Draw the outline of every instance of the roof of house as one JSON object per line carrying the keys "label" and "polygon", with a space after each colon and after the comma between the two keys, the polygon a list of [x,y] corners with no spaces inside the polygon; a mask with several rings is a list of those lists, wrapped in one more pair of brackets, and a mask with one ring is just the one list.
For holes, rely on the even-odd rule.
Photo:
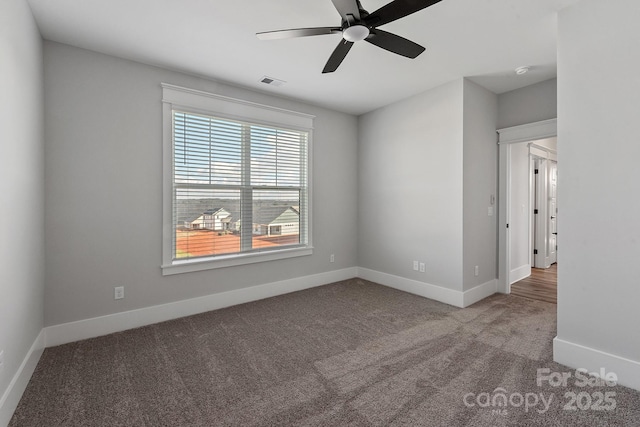
{"label": "roof of house", "polygon": [[203,212],[202,215],[213,215],[221,211],[222,210],[227,211],[225,212],[230,213],[224,208],[212,208],[214,209],[209,209]]}
{"label": "roof of house", "polygon": [[[240,218],[239,200],[202,199],[180,199],[176,205],[176,223],[179,224],[190,223],[194,221],[204,214],[211,215],[223,209],[229,213],[232,218]],[[223,207],[211,207],[214,202],[216,206],[224,205]]]}
{"label": "roof of house", "polygon": [[288,211],[295,214],[299,217],[299,212],[291,206],[265,206],[261,207],[258,211],[254,213],[253,223],[256,224],[267,225],[273,223],[277,219]]}

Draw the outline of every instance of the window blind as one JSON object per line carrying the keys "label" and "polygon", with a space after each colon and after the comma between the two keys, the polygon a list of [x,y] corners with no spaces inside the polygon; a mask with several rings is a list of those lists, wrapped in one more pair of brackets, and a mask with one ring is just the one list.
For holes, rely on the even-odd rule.
{"label": "window blind", "polygon": [[308,240],[307,161],[308,132],[212,116],[174,109],[172,113],[173,157],[173,260],[179,260],[275,250],[306,245]]}

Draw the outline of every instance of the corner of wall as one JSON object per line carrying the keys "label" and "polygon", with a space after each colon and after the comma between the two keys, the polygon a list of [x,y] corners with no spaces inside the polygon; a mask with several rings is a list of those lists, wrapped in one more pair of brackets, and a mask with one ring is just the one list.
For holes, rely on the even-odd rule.
{"label": "corner of wall", "polygon": [[44,260],[44,124],[43,111],[44,97],[42,39],[27,2],[23,0],[0,1],[0,14],[2,21],[0,28],[0,91],[2,98],[0,105],[1,150],[7,159],[0,168],[0,190],[4,205],[10,208],[0,210],[0,223],[5,225],[0,243],[0,268],[2,275],[0,282],[0,318],[0,349],[3,353],[3,371],[0,375],[0,425],[8,422],[28,382],[41,352],[41,338],[37,338],[43,327]]}
{"label": "corner of wall", "polygon": [[498,151],[496,130],[497,112],[497,96],[485,88],[465,78],[464,83],[463,141],[463,262],[463,291],[468,291],[497,278],[496,266],[497,262],[497,185]]}

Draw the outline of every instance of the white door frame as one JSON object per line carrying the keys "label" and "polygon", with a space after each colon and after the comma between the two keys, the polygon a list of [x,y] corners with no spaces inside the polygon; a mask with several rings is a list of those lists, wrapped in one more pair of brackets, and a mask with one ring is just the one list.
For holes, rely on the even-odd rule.
{"label": "white door frame", "polygon": [[499,192],[498,203],[499,211],[498,251],[498,292],[510,294],[510,285],[509,281],[510,265],[509,231],[508,226],[510,220],[509,215],[509,206],[511,173],[509,160],[511,148],[510,144],[538,140],[557,136],[557,119],[547,120],[498,130],[499,158]]}

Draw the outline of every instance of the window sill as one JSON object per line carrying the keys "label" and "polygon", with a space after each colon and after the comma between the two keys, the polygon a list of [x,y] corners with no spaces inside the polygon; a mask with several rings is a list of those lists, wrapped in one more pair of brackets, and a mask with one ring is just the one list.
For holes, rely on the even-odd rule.
{"label": "window sill", "polygon": [[230,255],[207,258],[199,258],[194,260],[174,261],[173,263],[161,266],[163,276],[214,269],[244,265],[290,258],[313,255],[313,247],[305,247],[303,248],[281,249],[276,251]]}

